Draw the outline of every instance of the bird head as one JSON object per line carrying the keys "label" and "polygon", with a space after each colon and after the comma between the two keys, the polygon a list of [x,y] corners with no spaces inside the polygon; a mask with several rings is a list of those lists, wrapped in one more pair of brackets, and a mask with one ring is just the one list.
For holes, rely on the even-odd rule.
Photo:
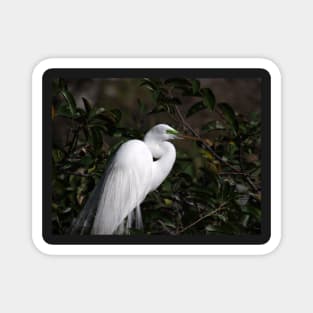
{"label": "bird head", "polygon": [[149,139],[151,140],[162,141],[166,141],[175,139],[179,139],[179,132],[173,128],[166,124],[157,124],[149,130],[145,136],[145,140]]}

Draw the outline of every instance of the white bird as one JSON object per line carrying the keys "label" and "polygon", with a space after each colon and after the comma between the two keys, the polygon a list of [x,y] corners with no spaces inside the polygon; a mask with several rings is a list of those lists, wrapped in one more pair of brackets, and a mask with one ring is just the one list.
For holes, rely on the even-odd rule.
{"label": "white bird", "polygon": [[159,187],[169,174],[175,162],[176,156],[176,151],[174,145],[168,141],[179,138],[178,132],[171,127],[165,124],[158,124],[149,130],[146,134],[143,141],[135,139],[126,142],[122,144],[114,156],[104,175],[96,188],[92,193],[84,208],[79,216],[73,224],[72,233],[76,233],[79,226],[79,231],[82,235],[88,227],[93,219],[91,234],[98,235],[106,234],[125,233],[132,226],[135,215],[135,223],[137,228],[142,228],[142,221],[140,205],[144,200],[148,193],[155,190]]}

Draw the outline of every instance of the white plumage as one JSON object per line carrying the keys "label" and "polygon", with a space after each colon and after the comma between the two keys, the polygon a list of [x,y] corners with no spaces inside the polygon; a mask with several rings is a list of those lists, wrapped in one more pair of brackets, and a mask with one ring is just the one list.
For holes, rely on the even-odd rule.
{"label": "white plumage", "polygon": [[142,141],[136,140],[130,140],[122,145],[116,154],[107,172],[105,183],[99,203],[98,208],[92,230],[92,234],[112,234],[133,209],[137,207],[144,199],[149,191],[149,183],[152,173],[153,158],[150,152]]}
{"label": "white plumage", "polygon": [[121,145],[115,155],[104,176],[96,190],[90,195],[94,199],[89,199],[84,209],[74,224],[72,231],[77,229],[77,225],[83,222],[84,226],[89,223],[92,210],[96,209],[96,214],[92,226],[91,233],[95,235],[104,234],[122,233],[125,231],[124,227],[130,228],[135,219],[137,229],[141,228],[142,224],[140,206],[148,193],[158,188],[168,175],[173,167],[176,157],[176,152],[175,148],[168,140],[177,138],[177,131],[165,124],[160,124],[153,127],[145,136],[143,141],[139,140],[131,140]]}

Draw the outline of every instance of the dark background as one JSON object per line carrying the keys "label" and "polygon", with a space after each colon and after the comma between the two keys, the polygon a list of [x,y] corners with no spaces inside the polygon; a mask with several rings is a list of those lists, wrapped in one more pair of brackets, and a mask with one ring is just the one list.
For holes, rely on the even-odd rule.
{"label": "dark background", "polygon": [[[120,108],[124,113],[125,121],[131,113],[135,115],[139,112],[133,111],[134,107],[138,98],[142,99],[149,109],[154,104],[148,91],[140,87],[140,80],[132,79],[116,79],[92,79],[68,80],[68,86],[69,90],[73,95],[78,107],[83,108],[83,97],[87,99],[93,104],[100,106],[108,106]],[[214,93],[217,102],[224,102],[231,103],[234,109],[239,112],[246,115],[252,112],[259,112],[261,108],[261,79],[227,79],[218,78],[214,79],[199,79],[201,86],[210,87]],[[201,120],[211,120],[219,117],[213,113],[208,111],[204,111],[199,115],[192,116],[189,121],[194,128],[199,130],[200,126]],[[63,127],[68,123],[60,118],[55,120],[54,129],[54,141],[57,143],[65,140],[65,136],[63,132]],[[147,128],[161,121],[172,123],[167,114],[161,113],[157,116],[152,115],[144,117],[144,123]],[[184,110],[193,102],[192,97],[191,99],[184,99]]]}

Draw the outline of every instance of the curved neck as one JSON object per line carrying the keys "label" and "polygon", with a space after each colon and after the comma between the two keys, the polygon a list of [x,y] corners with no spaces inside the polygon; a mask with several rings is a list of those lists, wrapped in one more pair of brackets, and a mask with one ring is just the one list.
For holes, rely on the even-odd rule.
{"label": "curved neck", "polygon": [[146,140],[146,137],[145,142],[150,150],[154,158],[159,159],[153,162],[152,177],[150,191],[152,191],[158,188],[160,184],[164,181],[170,172],[175,162],[176,156],[176,151],[174,145],[167,141],[162,142]]}

